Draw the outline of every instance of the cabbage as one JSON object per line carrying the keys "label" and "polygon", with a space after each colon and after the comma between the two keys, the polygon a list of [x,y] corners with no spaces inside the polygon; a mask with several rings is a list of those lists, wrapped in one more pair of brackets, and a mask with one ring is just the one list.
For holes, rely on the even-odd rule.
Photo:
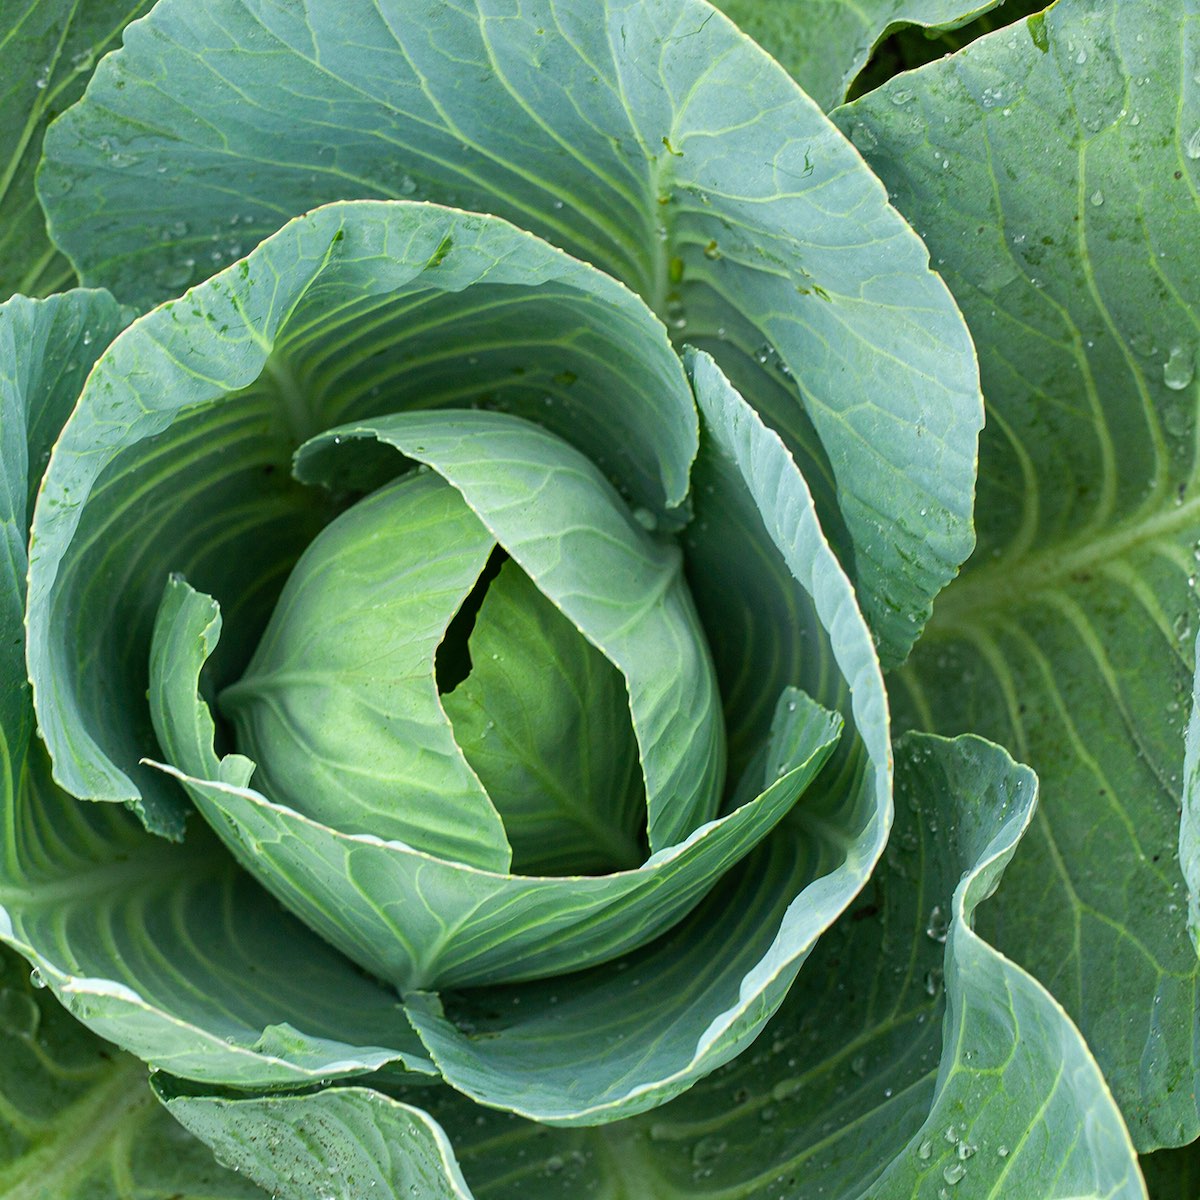
{"label": "cabbage", "polygon": [[11,164],[0,203],[0,447],[4,455],[0,726],[0,940],[0,1185],[14,1196],[565,1197],[1137,1197],[1184,1186],[1196,1140],[1198,865],[1191,704],[1200,523],[1195,493],[1198,100],[1192,0],[1060,0],[1043,15],[958,3],[728,6],[793,75],[705,1],[165,0],[133,10],[42,1],[5,17]]}

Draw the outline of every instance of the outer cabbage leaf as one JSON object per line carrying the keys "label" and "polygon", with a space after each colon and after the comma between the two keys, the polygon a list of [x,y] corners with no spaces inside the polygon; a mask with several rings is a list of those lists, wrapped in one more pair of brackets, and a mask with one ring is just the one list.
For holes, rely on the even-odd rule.
{"label": "outer cabbage leaf", "polygon": [[156,1091],[172,1115],[211,1146],[218,1159],[251,1178],[274,1196],[283,1195],[290,1200],[327,1200],[335,1196],[355,1198],[368,1195],[383,1200],[473,1200],[445,1133],[423,1110],[366,1088],[336,1088],[309,1095],[260,1098],[216,1097],[193,1093],[162,1077],[155,1081]]}
{"label": "outer cabbage leaf", "polygon": [[208,1146],[186,1134],[155,1102],[143,1064],[90,1034],[44,990],[36,990],[30,983],[28,965],[7,949],[0,949],[0,1191],[10,1200],[164,1200],[185,1195],[191,1200],[262,1200],[263,1193],[248,1180],[217,1165]]}
{"label": "outer cabbage leaf", "polygon": [[850,87],[883,37],[900,28],[914,24],[931,30],[955,29],[1002,4],[1006,0],[863,0],[852,4],[842,0],[720,0],[719,6],[749,35],[774,55],[826,111],[845,101]]}
{"label": "outer cabbage leaf", "polygon": [[177,838],[186,813],[179,791],[136,762],[155,745],[145,695],[151,627],[168,571],[179,570],[224,603],[227,629],[221,675],[237,678],[294,560],[336,509],[322,490],[302,488],[289,478],[292,452],[312,434],[347,419],[401,407],[498,406],[536,418],[616,473],[628,498],[666,522],[686,495],[697,421],[686,379],[662,329],[636,298],[619,284],[497,219],[415,204],[366,202],[325,208],[298,220],[235,267],[145,317],[101,360],[59,445],[34,528],[42,551],[32,570],[29,661],[41,727],[62,784],[79,797],[131,802],[151,829]]}
{"label": "outer cabbage leaf", "polygon": [[885,87],[836,113],[927,241],[976,334],[988,406],[989,430],[981,445],[977,555],[940,601],[917,655],[890,688],[902,723],[951,732],[974,729],[1013,748],[1042,778],[1045,803],[985,928],[1003,949],[1027,965],[1062,1000],[1090,1041],[1142,1149],[1190,1141],[1200,1132],[1196,1095],[1200,1074],[1200,964],[1187,932],[1188,897],[1177,851],[1184,753],[1183,728],[1192,677],[1200,516],[1196,446],[1200,289],[1192,249],[1200,237],[1200,8],[1191,0],[1154,0],[1136,5],[1060,0],[1051,9]]}
{"label": "outer cabbage leaf", "polygon": [[85,1023],[151,1061],[206,1078],[214,1069],[222,1080],[268,1085],[365,1072],[398,1060],[433,1071],[392,996],[367,981],[277,907],[240,874],[212,838],[196,838],[179,851],[146,834],[124,812],[84,808],[53,784],[42,745],[31,738],[33,713],[24,671],[22,617],[29,513],[42,468],[95,360],[128,318],[106,292],[75,291],[41,301],[15,297],[0,308],[0,446],[3,452],[0,522],[6,552],[0,582],[3,682],[0,694],[0,826],[3,830],[0,884],[0,938],[20,950],[69,1009]]}
{"label": "outer cabbage leaf", "polygon": [[[445,1162],[440,1186],[427,1182],[430,1194],[496,1200],[535,1194],[542,1200],[596,1193],[618,1200],[719,1196],[727,1200],[818,1194],[836,1200],[982,1195],[1137,1200],[1146,1196],[1119,1113],[1082,1038],[1044,988],[971,932],[974,911],[994,887],[1031,818],[1035,787],[1033,774],[981,740],[914,737],[897,747],[898,810],[893,849],[857,908],[823,937],[794,991],[754,1048],[671,1104],[648,1115],[601,1128],[560,1130],[476,1108],[443,1090],[409,1090],[404,1099],[430,1111],[450,1136],[461,1168]],[[413,1136],[413,1113],[378,1093],[346,1088],[285,1102],[201,1097],[163,1080],[158,1087],[171,1110],[233,1163],[268,1185],[279,1174],[268,1146],[282,1139],[297,1195],[318,1195],[333,1165],[379,1182],[384,1196],[401,1197],[408,1178],[396,1162]],[[277,1120],[284,1107],[307,1143],[300,1152]],[[632,964],[628,991],[643,1000]]]}
{"label": "outer cabbage leaf", "polygon": [[1182,874],[1187,886],[1188,928],[1193,944],[1200,954],[1200,632],[1195,643],[1198,650],[1191,699],[1191,711],[1185,734],[1185,750],[1182,774],[1183,787],[1180,818],[1178,851]]}
{"label": "outer cabbage leaf", "polygon": [[970,513],[980,406],[975,359],[959,314],[918,241],[854,152],[783,71],[703,0],[664,5],[643,0],[543,1],[520,11],[492,0],[460,8],[433,0],[310,4],[302,9],[256,0],[166,1],[129,30],[124,49],[100,65],[84,101],[59,120],[48,139],[40,189],[55,237],[83,273],[143,306],[177,293],[316,203],[356,197],[416,197],[502,215],[628,283],[668,322],[674,335],[710,350],[751,403],[783,434],[809,476],[826,529],[854,580],[886,660],[902,659],[928,615],[931,600],[972,548]]}
{"label": "outer cabbage leaf", "polygon": [[93,362],[129,318],[106,292],[79,290],[41,302],[17,296],[0,306],[0,536],[4,540],[0,565],[0,790],[0,798],[8,805],[20,777],[32,727],[29,687],[25,677],[23,646],[24,601],[28,566],[27,543],[35,493],[43,467]]}
{"label": "outer cabbage leaf", "polygon": [[0,13],[0,300],[13,294],[44,295],[72,286],[75,271],[46,235],[44,217],[34,192],[34,178],[47,122],[79,97],[96,61],[115,44],[125,24],[149,10],[152,0],[15,0]]}

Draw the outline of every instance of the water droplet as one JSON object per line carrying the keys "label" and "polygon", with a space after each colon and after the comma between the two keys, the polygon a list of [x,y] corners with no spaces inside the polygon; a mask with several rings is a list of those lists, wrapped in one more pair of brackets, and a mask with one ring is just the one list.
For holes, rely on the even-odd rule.
{"label": "water droplet", "polygon": [[931,1139],[926,1138],[922,1140],[917,1149],[918,1158],[923,1161],[927,1161],[932,1157],[933,1151],[933,1143]]}
{"label": "water droplet", "polygon": [[925,973],[924,980],[924,989],[927,995],[933,997],[937,996],[941,988],[942,972],[940,969],[931,969]]}
{"label": "water droplet", "polygon": [[1091,194],[1090,201],[1093,207],[1101,207],[1104,203],[1104,196],[1101,190],[1098,189]]}
{"label": "water droplet", "polygon": [[1075,57],[1075,63],[1079,65],[1086,63],[1088,56],[1086,50],[1081,48]]}
{"label": "water droplet", "polygon": [[1167,433],[1174,437],[1183,437],[1187,435],[1190,429],[1190,420],[1188,410],[1181,405],[1173,404],[1165,412],[1163,418],[1163,424]]}
{"label": "water droplet", "polygon": [[658,526],[658,521],[656,516],[650,509],[640,506],[633,510],[633,515],[635,520],[641,527],[649,532],[653,532],[657,530]]}
{"label": "water droplet", "polygon": [[867,1061],[865,1055],[860,1054],[854,1057],[851,1062],[851,1070],[857,1077],[865,1077]]}
{"label": "water droplet", "polygon": [[1185,145],[1184,150],[1187,157],[1192,160],[1200,160],[1200,126],[1191,135]]}
{"label": "water droplet", "polygon": [[1165,385],[1172,390],[1184,390],[1192,381],[1195,374],[1195,353],[1189,348],[1176,346],[1171,349],[1169,357],[1163,368],[1163,377]]}
{"label": "water droplet", "polygon": [[959,1160],[965,1161],[974,1156],[977,1151],[977,1147],[964,1140],[959,1142],[957,1149],[957,1156]]}
{"label": "water droplet", "polygon": [[935,905],[931,910],[925,930],[926,935],[932,940],[939,943],[945,943],[948,935],[949,922],[940,905]]}
{"label": "water droplet", "polygon": [[966,1168],[959,1162],[955,1162],[946,1166],[943,1170],[942,1174],[947,1184],[955,1185],[961,1181],[966,1176],[967,1172]]}
{"label": "water droplet", "polygon": [[409,175],[405,174],[400,179],[397,189],[401,195],[411,195],[415,193],[417,189],[417,184],[414,178]]}
{"label": "water droplet", "polygon": [[874,150],[878,145],[878,138],[871,129],[864,124],[858,123],[851,129],[851,139],[855,146],[861,150],[868,151]]}
{"label": "water droplet", "polygon": [[892,91],[890,97],[893,104],[897,106],[903,106],[910,102],[913,98],[914,94],[911,90],[901,88]]}
{"label": "water droplet", "polygon": [[551,1155],[545,1162],[545,1172],[548,1174],[556,1174],[561,1172],[565,1166],[565,1160],[559,1155]]}
{"label": "water droplet", "polygon": [[701,1166],[715,1161],[726,1150],[727,1142],[725,1138],[714,1136],[706,1136],[698,1141],[692,1149],[692,1161],[694,1166]]}
{"label": "water droplet", "polygon": [[35,966],[30,973],[30,983],[34,988],[39,989],[47,987],[47,982],[39,970]]}
{"label": "water droplet", "polygon": [[1010,1152],[1009,1148],[1005,1145],[999,1145],[996,1152],[999,1158],[1007,1158]]}

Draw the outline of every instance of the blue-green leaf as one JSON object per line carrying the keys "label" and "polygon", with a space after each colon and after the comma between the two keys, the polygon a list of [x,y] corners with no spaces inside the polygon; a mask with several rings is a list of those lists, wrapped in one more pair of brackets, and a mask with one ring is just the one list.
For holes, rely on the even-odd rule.
{"label": "blue-green leaf", "polygon": [[0,938],[19,950],[68,1009],[91,1029],[156,1066],[190,1078],[245,1087],[299,1086],[325,1078],[359,1075],[385,1067],[434,1074],[393,993],[363,975],[281,909],[234,863],[200,823],[181,847],[146,833],[130,815],[110,806],[83,805],[54,786],[41,749],[29,757],[18,792],[0,810],[6,831],[4,874],[0,882]]}
{"label": "blue-green leaf", "polygon": [[[596,1129],[550,1129],[500,1113],[485,1113],[439,1090],[405,1095],[428,1109],[450,1135],[465,1176],[479,1200],[565,1199],[595,1190],[616,1200],[666,1200],[680,1196],[734,1200],[818,1196],[832,1200],[931,1200],[952,1196],[1036,1197],[1040,1200],[1145,1200],[1135,1156],[1119,1112],[1085,1043],[1053,998],[1035,980],[973,933],[971,923],[1029,826],[1036,792],[1033,774],[981,739],[909,736],[897,743],[897,820],[887,857],[854,907],[818,943],[782,1009],[747,1052],[670,1104],[632,1120]],[[631,1008],[641,1008],[639,989],[630,983]]]}
{"label": "blue-green leaf", "polygon": [[125,25],[150,9],[152,0],[13,0],[0,11],[0,301],[15,293],[45,295],[72,286],[74,270],[47,238],[44,217],[34,192],[34,178],[47,122],[79,98],[95,62],[115,45]]}
{"label": "blue-green leaf", "polygon": [[784,71],[703,0],[547,1],[528,11],[491,2],[461,7],[436,0],[326,1],[295,10],[262,0],[164,0],[97,71],[85,99],[58,121],[48,136],[40,184],[54,236],[83,273],[142,306],[164,299],[242,254],[256,240],[317,204],[345,198],[421,198],[498,214],[593,263],[641,294],[678,337],[710,350],[753,406],[784,434],[811,482],[824,525],[856,586],[887,661],[902,660],[927,617],[931,601],[972,548],[971,501],[981,408],[975,359],[961,317],[921,245],[852,148]]}
{"label": "blue-green leaf", "polygon": [[1198,633],[1196,667],[1192,685],[1191,710],[1185,734],[1185,749],[1182,773],[1183,783],[1178,852],[1181,870],[1188,889],[1188,928],[1193,944],[1200,954],[1200,633]]}
{"label": "blue-green leaf", "polygon": [[1200,288],[1192,249],[1200,238],[1200,86],[1196,81],[1200,10],[1194,0],[1150,0],[1136,5],[1060,0],[1047,10],[888,85],[834,114],[888,185],[898,206],[922,229],[976,336],[990,418],[980,459],[977,555],[942,597],[915,658],[890,688],[901,723],[947,732],[976,731],[1008,746],[1042,776],[1044,803],[984,930],[1058,995],[1092,1045],[1142,1149],[1187,1142],[1200,1135],[1199,959],[1188,933],[1188,896],[1178,857],[1186,713],[1192,684],[1200,510],[1196,447]]}
{"label": "blue-green leaf", "polygon": [[159,1077],[154,1088],[170,1113],[194,1134],[209,1144],[220,1162],[245,1174],[273,1196],[285,1196],[289,1200],[361,1200],[364,1196],[383,1200],[474,1200],[443,1130],[421,1109],[364,1088],[332,1088],[315,1094],[261,1098],[216,1097],[190,1093]]}
{"label": "blue-green leaf", "polygon": [[821,106],[828,110],[845,101],[849,89],[882,39],[903,26],[918,26],[930,31],[954,29],[1003,4],[1006,0],[860,0],[855,4],[840,0],[719,0],[719,5],[741,28],[773,54]]}
{"label": "blue-green leaf", "polygon": [[0,1193],[8,1200],[165,1200],[186,1196],[190,1200],[263,1200],[263,1193],[253,1184],[216,1163],[208,1147],[182,1130],[153,1098],[145,1065],[89,1033],[56,1002],[50,993],[31,986],[28,965],[7,949],[0,948]]}
{"label": "blue-green leaf", "polygon": [[227,627],[215,684],[236,679],[256,643],[288,570],[335,509],[320,489],[302,489],[289,478],[292,452],[309,436],[342,420],[390,410],[403,401],[429,407],[495,404],[536,418],[612,472],[631,500],[667,521],[686,495],[698,424],[685,377],[660,325],[626,288],[499,220],[420,204],[362,202],[329,207],[297,220],[232,269],[135,323],[97,364],[48,472],[34,532],[41,551],[32,565],[28,653],[40,723],[60,781],[77,796],[132,803],[152,830],[180,837],[187,809],[177,789],[136,763],[156,747],[144,696],[151,628],[167,575],[178,570],[223,602]]}
{"label": "blue-green leaf", "polygon": [[91,366],[128,318],[108,293],[77,290],[43,301],[14,297],[0,306],[0,585],[0,798],[6,801],[16,789],[32,727],[30,696],[24,665],[24,615],[29,527],[35,493],[52,446],[68,417]]}

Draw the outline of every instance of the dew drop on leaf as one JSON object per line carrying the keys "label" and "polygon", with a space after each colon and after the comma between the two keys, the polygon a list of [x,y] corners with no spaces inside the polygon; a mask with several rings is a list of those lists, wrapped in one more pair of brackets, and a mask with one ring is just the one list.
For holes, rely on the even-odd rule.
{"label": "dew drop on leaf", "polygon": [[727,1142],[723,1137],[705,1136],[695,1143],[692,1152],[692,1161],[694,1166],[700,1166],[708,1164],[719,1158],[726,1148]]}
{"label": "dew drop on leaf", "polygon": [[940,905],[935,905],[931,910],[925,930],[927,937],[936,942],[943,943],[947,940],[948,928],[949,923]]}
{"label": "dew drop on leaf", "polygon": [[854,145],[861,150],[868,152],[877,148],[878,144],[878,139],[874,132],[865,124],[859,123],[854,126],[851,131],[851,139]]}
{"label": "dew drop on leaf", "polygon": [[1173,404],[1165,412],[1163,418],[1164,427],[1167,433],[1175,437],[1183,437],[1189,432],[1190,422],[1188,411],[1181,405]]}
{"label": "dew drop on leaf", "polygon": [[644,529],[649,532],[655,532],[658,527],[658,521],[656,516],[650,509],[640,506],[633,510],[633,516],[636,522]]}
{"label": "dew drop on leaf", "polygon": [[1166,386],[1173,390],[1182,390],[1190,384],[1195,374],[1195,353],[1189,348],[1176,346],[1171,349],[1169,357],[1163,368],[1163,379]]}

